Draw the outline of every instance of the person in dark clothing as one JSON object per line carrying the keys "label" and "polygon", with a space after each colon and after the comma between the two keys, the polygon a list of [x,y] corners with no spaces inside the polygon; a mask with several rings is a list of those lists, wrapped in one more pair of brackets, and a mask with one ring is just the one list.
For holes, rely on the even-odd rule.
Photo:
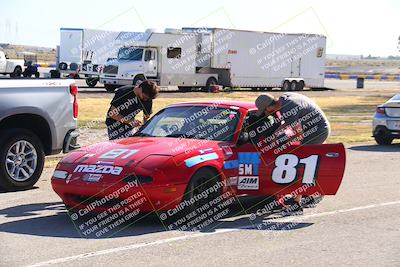
{"label": "person in dark clothing", "polygon": [[[131,85],[123,86],[117,90],[113,99],[112,99],[110,107],[107,113],[106,123],[108,134],[110,140],[125,138],[132,136],[135,128],[140,126],[148,120],[152,111],[152,100],[158,96],[159,88],[155,82],[146,80],[139,85],[135,87]],[[143,111],[143,123],[135,118],[139,112]]]}
{"label": "person in dark clothing", "polygon": [[[260,95],[255,102],[258,110],[257,115],[260,116],[267,116],[270,114],[278,112],[282,115],[280,128],[292,129],[292,132],[299,144],[323,144],[329,136],[330,132],[330,125],[328,120],[323,111],[318,106],[318,105],[309,98],[301,94],[295,93],[286,93],[277,98],[269,94]],[[296,195],[290,199],[288,208],[284,210],[284,215],[296,214],[300,214],[303,212],[302,205],[302,195]]]}

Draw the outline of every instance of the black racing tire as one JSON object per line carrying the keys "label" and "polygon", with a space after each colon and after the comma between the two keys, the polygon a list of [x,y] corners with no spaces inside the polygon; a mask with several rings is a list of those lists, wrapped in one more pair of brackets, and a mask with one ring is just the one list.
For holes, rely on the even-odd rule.
{"label": "black racing tire", "polygon": [[287,80],[285,80],[282,85],[281,90],[284,91],[289,91],[290,89],[290,82]]}
{"label": "black racing tire", "polygon": [[98,78],[86,78],[85,81],[87,85],[87,86],[92,88],[95,87],[98,81]]}
{"label": "black racing tire", "polygon": [[394,138],[387,136],[383,131],[379,131],[374,137],[375,141],[380,145],[391,145],[394,139]]}
{"label": "black racing tire", "polygon": [[[203,192],[209,188],[213,187],[215,185],[219,182],[219,177],[215,170],[205,167],[199,169],[191,178],[186,190],[184,197],[185,200],[189,201],[197,196],[200,196]],[[202,198],[199,200],[194,202],[194,204],[188,207],[186,211],[189,212],[194,211],[205,204],[214,199],[220,196],[222,191],[220,187],[219,190],[211,192],[206,198]]]}
{"label": "black racing tire", "polygon": [[113,85],[105,84],[104,86],[107,92],[110,93],[114,93],[115,91],[118,87],[117,85]]}
{"label": "black racing tire", "polygon": [[206,82],[206,86],[202,89],[207,92],[211,92],[212,91],[212,87],[219,84],[218,83],[218,82],[216,78],[214,77],[209,77]]}
{"label": "black racing tire", "polygon": [[137,86],[145,80],[145,78],[143,76],[139,75],[135,76],[135,77],[132,84],[135,86]]}
{"label": "black racing tire", "polygon": [[39,78],[40,77],[40,73],[38,72],[35,73],[35,78]]}
{"label": "black racing tire", "polygon": [[300,91],[304,90],[305,85],[304,81],[300,80],[297,84],[297,86],[296,90]]}
{"label": "black racing tire", "polygon": [[[39,179],[43,170],[44,165],[45,155],[42,143],[36,135],[30,131],[23,129],[8,129],[0,132],[0,139],[2,144],[0,147],[0,187],[8,191],[22,190],[31,188]],[[36,156],[36,160],[26,160],[31,155]],[[25,149],[22,150],[21,141],[25,144]],[[15,175],[19,176],[22,172],[23,177],[15,177]],[[23,172],[25,172],[28,177],[25,176]],[[29,168],[25,165],[30,165]],[[18,141],[20,145],[17,145]]]}
{"label": "black racing tire", "polygon": [[22,73],[22,68],[20,66],[16,66],[13,72],[11,74],[10,72],[10,77],[21,77]]}
{"label": "black racing tire", "polygon": [[290,84],[290,89],[288,90],[292,91],[296,91],[298,86],[297,83],[298,85],[297,81],[292,81]]}

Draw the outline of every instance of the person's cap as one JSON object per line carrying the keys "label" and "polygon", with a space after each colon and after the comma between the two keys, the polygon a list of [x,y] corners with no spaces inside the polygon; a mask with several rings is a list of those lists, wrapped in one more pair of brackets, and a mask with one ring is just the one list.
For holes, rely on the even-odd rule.
{"label": "person's cap", "polygon": [[256,100],[255,99],[255,104],[258,110],[256,113],[257,116],[259,116],[264,112],[266,108],[274,102],[274,98],[272,95],[268,94],[264,94],[259,96],[258,96]]}

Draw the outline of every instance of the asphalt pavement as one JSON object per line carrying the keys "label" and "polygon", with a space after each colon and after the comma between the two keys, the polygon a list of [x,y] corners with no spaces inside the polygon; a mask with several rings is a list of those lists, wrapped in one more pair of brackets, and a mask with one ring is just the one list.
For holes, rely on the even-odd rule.
{"label": "asphalt pavement", "polygon": [[345,265],[368,266],[400,266],[400,176],[398,166],[400,159],[400,143],[386,148],[372,144],[347,146],[347,161],[344,179],[337,195],[325,197],[315,208],[305,209],[304,215],[300,216],[281,217],[279,213],[267,214],[251,217],[266,204],[262,199],[256,198],[252,199],[242,198],[234,204],[232,210],[243,210],[239,215],[234,212],[199,231],[168,231],[156,215],[147,214],[139,221],[126,225],[112,235],[105,237],[85,237],[71,220],[57,195],[53,192],[50,183],[52,169],[46,169],[35,189],[20,192],[0,193],[0,266],[166,266],[208,266],[225,265],[272,266],[293,265],[298,266]]}

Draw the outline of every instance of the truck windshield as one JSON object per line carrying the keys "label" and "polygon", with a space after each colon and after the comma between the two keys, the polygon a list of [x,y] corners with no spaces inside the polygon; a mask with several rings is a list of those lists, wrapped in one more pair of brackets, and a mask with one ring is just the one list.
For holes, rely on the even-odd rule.
{"label": "truck windshield", "polygon": [[141,48],[134,48],[129,47],[125,48],[121,48],[118,53],[118,60],[122,60],[137,61],[141,61],[142,59],[143,53],[143,49]]}

